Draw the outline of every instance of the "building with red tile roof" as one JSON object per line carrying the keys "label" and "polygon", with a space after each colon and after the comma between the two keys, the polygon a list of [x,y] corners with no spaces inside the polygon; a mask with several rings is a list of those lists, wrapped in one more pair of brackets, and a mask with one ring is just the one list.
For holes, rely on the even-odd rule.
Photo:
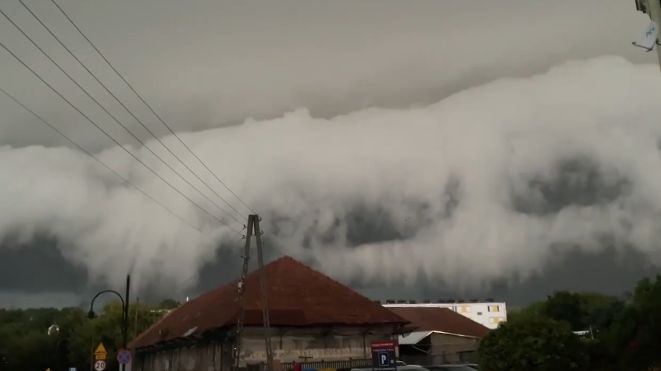
{"label": "building with red tile roof", "polygon": [[[398,315],[323,274],[287,256],[265,265],[263,269],[266,277],[274,359],[283,362],[324,360],[330,361],[370,359],[369,345],[372,340],[389,338],[398,333],[407,321]],[[202,295],[175,309],[133,340],[129,346],[137,355],[134,369],[143,371],[185,369],[190,370],[229,369],[231,362],[231,350],[235,343],[232,335],[240,309],[240,303],[236,300],[238,279]],[[246,276],[244,329],[241,344],[241,365],[259,364],[265,360],[259,280],[259,274],[255,271]]]}
{"label": "building with red tile roof", "polygon": [[449,309],[430,307],[388,307],[389,310],[405,319],[409,322],[404,329],[405,333],[399,336],[400,356],[406,362],[431,366],[439,364],[474,362],[479,342],[490,330],[485,326]]}
{"label": "building with red tile roof", "polygon": [[407,307],[392,307],[388,309],[405,319],[410,323],[406,327],[414,331],[438,331],[453,334],[482,338],[489,332],[488,328],[468,318],[449,309],[443,308]]}

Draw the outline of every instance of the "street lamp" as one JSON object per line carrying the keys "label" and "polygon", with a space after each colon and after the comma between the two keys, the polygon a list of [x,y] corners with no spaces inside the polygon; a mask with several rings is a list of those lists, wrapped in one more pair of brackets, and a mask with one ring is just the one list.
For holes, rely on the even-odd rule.
{"label": "street lamp", "polygon": [[59,333],[60,331],[60,329],[58,325],[54,323],[54,324],[49,327],[47,331],[47,333],[49,336],[55,333]]}
{"label": "street lamp", "polygon": [[[103,290],[97,293],[93,298],[90,304],[90,308],[87,316],[91,319],[95,318],[95,314],[93,308],[95,300],[101,295],[105,293],[111,293],[117,296],[122,304],[123,313],[122,320],[122,332],[123,344],[122,342],[123,349],[126,349],[127,345],[128,322],[129,318],[129,303],[130,281],[130,275],[127,275],[126,280],[126,288],[124,297],[118,292],[114,290]],[[121,370],[125,371],[125,364],[121,364]]]}

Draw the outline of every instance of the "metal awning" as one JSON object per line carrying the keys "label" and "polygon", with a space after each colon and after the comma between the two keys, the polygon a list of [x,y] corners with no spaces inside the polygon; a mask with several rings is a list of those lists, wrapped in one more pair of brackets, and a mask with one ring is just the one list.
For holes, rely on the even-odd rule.
{"label": "metal awning", "polygon": [[407,333],[409,334],[400,335],[398,340],[400,345],[415,345],[428,336],[434,332],[432,331],[413,331],[415,332]]}
{"label": "metal awning", "polygon": [[398,336],[399,344],[402,345],[413,345],[417,344],[424,339],[432,334],[441,334],[460,337],[477,339],[477,337],[473,336],[452,333],[441,331],[415,331],[410,333]]}

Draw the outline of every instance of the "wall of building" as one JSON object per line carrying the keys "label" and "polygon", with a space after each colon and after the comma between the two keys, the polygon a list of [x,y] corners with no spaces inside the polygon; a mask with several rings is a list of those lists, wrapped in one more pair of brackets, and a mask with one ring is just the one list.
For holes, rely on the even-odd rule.
{"label": "wall of building", "polygon": [[479,339],[470,337],[465,337],[435,333],[431,335],[431,346],[432,364],[457,363],[461,363],[466,360],[462,358],[468,353],[471,353],[477,351],[479,344]]}
{"label": "wall of building", "polygon": [[[391,327],[367,328],[335,327],[331,328],[272,328],[272,345],[274,359],[282,363],[297,362],[337,361],[365,359],[371,358],[370,343],[375,340],[390,339],[395,329]],[[133,371],[225,371],[231,369],[231,344],[209,341],[156,352],[142,352],[137,355],[133,367]],[[263,332],[258,328],[245,328],[242,337],[240,366],[245,367],[262,363],[266,360]]]}
{"label": "wall of building", "polygon": [[[395,329],[389,327],[377,329],[354,328],[346,327],[335,327],[333,328],[306,328],[302,329],[290,328],[284,328],[274,329],[272,339],[273,354],[274,358],[283,362],[290,362],[307,360],[312,361],[328,361],[371,358],[370,343],[375,340],[390,339]],[[245,336],[242,345],[242,361],[248,364],[261,362],[265,359],[264,340],[259,329],[252,329],[244,332]]]}
{"label": "wall of building", "polygon": [[457,303],[408,303],[384,304],[384,307],[419,307],[446,308],[452,310],[469,318],[474,321],[479,323],[488,328],[493,329],[497,328],[500,323],[507,321],[507,307],[505,302],[459,302]]}
{"label": "wall of building", "polygon": [[147,352],[136,354],[132,366],[132,371],[214,371],[229,370],[231,365],[229,361],[230,357],[228,353],[229,347],[224,347],[219,343],[209,342],[211,343],[202,343],[154,352]]}
{"label": "wall of building", "polygon": [[401,359],[410,364],[417,364],[425,366],[458,363],[469,363],[475,361],[476,356],[476,352],[479,346],[479,339],[471,337],[467,337],[448,334],[434,333],[429,336],[416,345],[400,345],[402,354]]}

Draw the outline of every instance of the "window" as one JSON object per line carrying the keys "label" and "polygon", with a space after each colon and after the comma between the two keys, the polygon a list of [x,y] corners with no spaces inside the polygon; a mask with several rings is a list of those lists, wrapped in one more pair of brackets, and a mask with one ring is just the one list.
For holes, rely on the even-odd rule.
{"label": "window", "polygon": [[471,312],[470,308],[471,310],[470,306],[466,305],[463,305],[459,306],[459,312],[462,313],[469,313]]}
{"label": "window", "polygon": [[480,316],[482,315],[482,312],[477,312],[477,315]]}
{"label": "window", "polygon": [[489,305],[488,307],[488,311],[491,312],[499,312],[500,310],[499,305]]}

